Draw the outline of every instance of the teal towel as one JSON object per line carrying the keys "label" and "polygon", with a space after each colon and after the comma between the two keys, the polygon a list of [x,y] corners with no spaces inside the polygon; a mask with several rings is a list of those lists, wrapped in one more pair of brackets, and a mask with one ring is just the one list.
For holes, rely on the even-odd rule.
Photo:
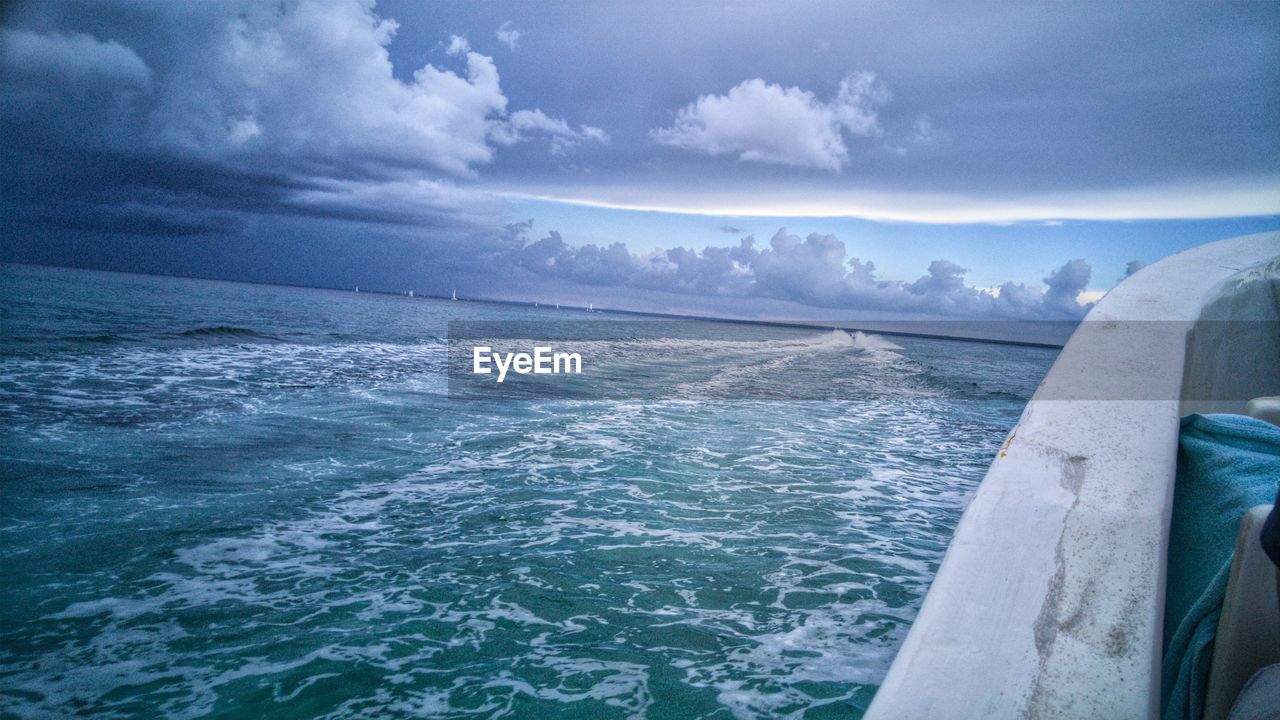
{"label": "teal towel", "polygon": [[1280,482],[1280,427],[1245,416],[1192,414],[1182,419],[1169,549],[1162,674],[1162,720],[1200,720],[1215,636],[1240,520],[1249,507],[1274,502]]}

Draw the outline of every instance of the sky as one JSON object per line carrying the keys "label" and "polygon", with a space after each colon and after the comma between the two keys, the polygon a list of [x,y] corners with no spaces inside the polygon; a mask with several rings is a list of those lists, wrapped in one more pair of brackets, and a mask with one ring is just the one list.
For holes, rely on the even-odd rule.
{"label": "sky", "polygon": [[585,302],[624,308],[765,317],[949,317],[1074,319],[1126,275],[1169,254],[1216,239],[1280,228],[1280,3],[591,3],[381,2],[350,0],[185,3],[8,2],[0,18],[0,260],[246,280],[524,300]]}

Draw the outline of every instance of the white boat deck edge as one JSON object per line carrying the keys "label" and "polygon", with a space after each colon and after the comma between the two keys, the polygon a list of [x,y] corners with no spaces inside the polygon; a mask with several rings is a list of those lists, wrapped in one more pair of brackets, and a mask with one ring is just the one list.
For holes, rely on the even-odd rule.
{"label": "white boat deck edge", "polygon": [[[1195,324],[1205,319],[1277,320],[1276,280],[1241,285],[1234,279],[1241,271],[1280,255],[1280,232],[1223,240],[1176,254],[1136,273],[1105,295],[1065,347],[987,473],[960,522],[934,582],[866,717],[872,720],[912,718],[1144,718],[1158,715],[1166,552],[1180,415],[1189,410],[1240,411],[1236,403],[1182,404],[1183,388],[1211,384],[1263,386],[1255,395],[1280,393],[1279,338],[1232,337],[1229,323]],[[1089,399],[1061,400],[1081,386],[1090,388]],[[1159,321],[1159,333],[1134,321]]]}

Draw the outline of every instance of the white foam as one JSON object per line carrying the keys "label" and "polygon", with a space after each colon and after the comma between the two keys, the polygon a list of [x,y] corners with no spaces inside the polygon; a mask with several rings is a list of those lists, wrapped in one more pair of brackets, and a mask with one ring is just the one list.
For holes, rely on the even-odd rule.
{"label": "white foam", "polygon": [[902,350],[901,347],[887,340],[881,336],[872,334],[868,335],[861,331],[855,331],[852,335],[851,341],[853,347],[860,350],[879,351],[895,351]]}

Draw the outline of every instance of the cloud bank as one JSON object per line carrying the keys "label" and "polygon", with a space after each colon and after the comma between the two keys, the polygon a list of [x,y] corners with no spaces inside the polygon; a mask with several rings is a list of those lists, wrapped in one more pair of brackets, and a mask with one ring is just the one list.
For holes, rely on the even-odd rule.
{"label": "cloud bank", "polygon": [[758,247],[755,238],[749,235],[733,246],[709,246],[700,251],[680,247],[639,255],[631,253],[624,244],[570,246],[555,230],[533,242],[526,238],[529,223],[511,227],[510,246],[490,258],[491,264],[512,266],[545,279],[585,285],[618,286],[694,295],[784,300],[822,308],[925,314],[951,317],[1056,320],[1077,320],[1093,306],[1077,300],[1089,283],[1092,267],[1082,259],[1072,259],[1043,278],[1044,287],[1008,282],[990,291],[965,285],[966,269],[948,260],[933,260],[924,275],[911,283],[877,277],[875,263],[848,256],[845,244],[834,235],[813,233],[803,239],[780,228],[763,248]]}

